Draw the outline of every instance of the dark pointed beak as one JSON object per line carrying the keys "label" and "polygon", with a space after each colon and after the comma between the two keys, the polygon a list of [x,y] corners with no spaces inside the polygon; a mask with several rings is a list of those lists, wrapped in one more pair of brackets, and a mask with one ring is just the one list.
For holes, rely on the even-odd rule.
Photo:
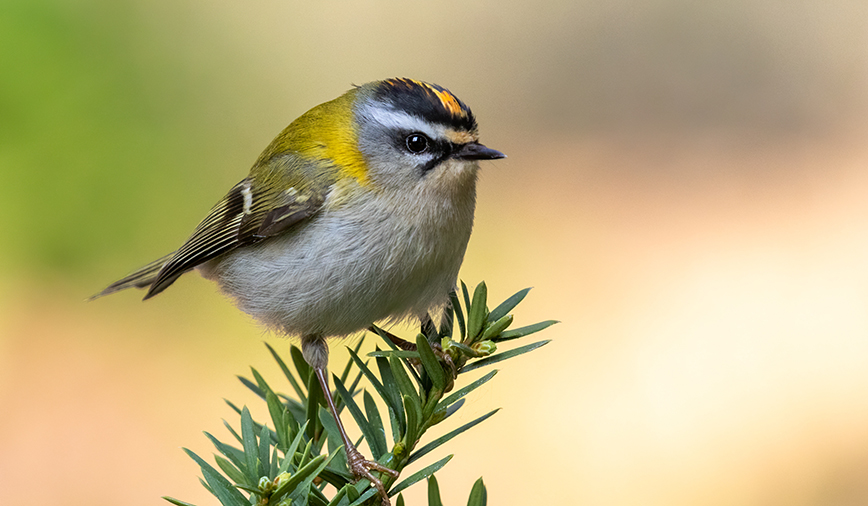
{"label": "dark pointed beak", "polygon": [[478,143],[473,142],[463,145],[452,154],[453,157],[466,160],[489,160],[506,158],[505,154],[496,150],[487,147]]}

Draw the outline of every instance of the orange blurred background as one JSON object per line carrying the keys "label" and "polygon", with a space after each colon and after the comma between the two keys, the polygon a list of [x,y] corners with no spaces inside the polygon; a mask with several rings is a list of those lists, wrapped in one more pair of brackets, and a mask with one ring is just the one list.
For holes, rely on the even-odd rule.
{"label": "orange blurred background", "polygon": [[[289,345],[240,314],[205,281],[191,275],[146,304],[133,292],[85,303],[83,299],[132,269],[175,248],[216,200],[243,176],[270,139],[303,111],[361,82],[406,75],[445,85],[471,106],[479,119],[484,143],[510,156],[483,166],[476,226],[461,276],[471,286],[484,279],[495,302],[526,286],[536,287],[516,312],[517,325],[552,318],[563,322],[539,335],[554,342],[511,362],[450,421],[454,427],[499,406],[503,410],[418,467],[451,452],[456,457],[437,475],[447,504],[464,504],[473,481],[483,475],[491,504],[671,505],[823,505],[868,503],[868,90],[868,4],[846,1],[794,3],[769,0],[703,3],[680,0],[581,2],[310,3],[264,0],[246,2],[6,0],[0,10],[0,287],[0,504],[158,505],[166,494],[201,505],[218,503],[197,483],[198,467],[179,448],[185,446],[210,459],[211,447],[201,430],[227,437],[219,419],[237,420],[221,398],[262,408],[234,376],[254,366],[286,392],[262,339],[285,352]],[[409,504],[424,504],[424,485],[408,491]],[[343,364],[342,343],[335,343],[333,363]]]}

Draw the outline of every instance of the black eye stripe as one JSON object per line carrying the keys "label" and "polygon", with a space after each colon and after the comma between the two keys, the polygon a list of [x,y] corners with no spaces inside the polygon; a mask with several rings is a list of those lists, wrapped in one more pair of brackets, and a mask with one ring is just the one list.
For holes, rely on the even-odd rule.
{"label": "black eye stripe", "polygon": [[429,161],[421,167],[422,174],[426,174],[442,162],[447,156],[440,156]]}
{"label": "black eye stripe", "polygon": [[434,140],[426,134],[418,131],[403,131],[393,138],[396,146],[400,149],[412,156],[416,156],[423,159],[429,159],[416,166],[424,175],[429,172],[452,155],[456,149],[456,145],[444,139]]}

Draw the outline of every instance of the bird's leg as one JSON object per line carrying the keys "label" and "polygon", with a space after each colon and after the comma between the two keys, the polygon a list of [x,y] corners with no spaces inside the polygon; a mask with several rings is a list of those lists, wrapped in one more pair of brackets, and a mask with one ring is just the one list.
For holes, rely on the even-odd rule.
{"label": "bird's leg", "polygon": [[350,440],[337,413],[328,383],[327,372],[324,368],[318,367],[314,370],[327,402],[329,410],[335,419],[346,453],[348,466],[353,475],[359,478],[366,478],[378,490],[384,506],[389,506],[390,502],[382,482],[371,474],[371,470],[379,471],[397,477],[397,472],[373,461],[366,460]]}
{"label": "bird's leg", "polygon": [[[417,346],[415,343],[408,341],[393,334],[383,329],[379,329],[390,342],[398,348],[405,351],[417,351]],[[426,313],[425,317],[420,319],[421,333],[427,337],[432,334],[436,334],[437,330],[429,314]],[[430,343],[436,354],[440,348],[440,343],[435,341]],[[373,333],[379,333],[373,325],[367,329]]]}
{"label": "bird's leg", "polygon": [[[381,328],[380,330],[388,340],[398,348],[405,351],[416,351],[417,347],[415,343],[412,343],[401,338]],[[373,333],[378,333],[372,325],[368,330]]]}
{"label": "bird's leg", "polygon": [[366,478],[379,491],[383,506],[389,506],[390,502],[382,482],[373,476],[371,470],[379,471],[397,477],[399,473],[376,462],[366,460],[349,439],[337,411],[329,385],[327,373],[328,353],[328,348],[324,338],[318,335],[308,335],[302,337],[302,352],[305,359],[313,368],[327,403],[329,410],[336,422],[345,449],[349,469],[356,478]]}
{"label": "bird's leg", "polygon": [[438,330],[430,314],[426,313],[424,318],[420,319],[420,332],[427,337],[429,341],[439,345]]}
{"label": "bird's leg", "polygon": [[[415,343],[403,339],[383,329],[379,329],[389,341],[398,348],[405,351],[416,351],[417,347]],[[420,332],[427,337],[436,334],[437,330],[432,319],[429,314],[426,313],[424,317],[420,319]],[[430,343],[435,350],[440,346],[437,341]],[[378,333],[378,332],[373,325],[367,329],[373,333]]]}

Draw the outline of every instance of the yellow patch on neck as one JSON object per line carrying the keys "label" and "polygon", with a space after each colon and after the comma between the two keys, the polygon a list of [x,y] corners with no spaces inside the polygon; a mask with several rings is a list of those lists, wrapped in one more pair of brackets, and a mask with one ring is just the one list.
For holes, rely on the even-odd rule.
{"label": "yellow patch on neck", "polygon": [[273,155],[283,152],[295,152],[302,156],[316,159],[336,167],[340,173],[339,179],[350,176],[363,185],[368,183],[368,170],[364,157],[358,148],[358,137],[353,116],[353,104],[356,92],[354,88],[342,96],[313,108],[298,118],[277,137],[262,156]]}
{"label": "yellow patch on neck", "polygon": [[350,110],[345,121],[343,119],[325,128],[321,132],[315,147],[310,154],[335,165],[344,177],[351,177],[355,179],[362,185],[368,184],[368,171],[366,162],[358,147],[358,136],[352,120],[352,110]]}

